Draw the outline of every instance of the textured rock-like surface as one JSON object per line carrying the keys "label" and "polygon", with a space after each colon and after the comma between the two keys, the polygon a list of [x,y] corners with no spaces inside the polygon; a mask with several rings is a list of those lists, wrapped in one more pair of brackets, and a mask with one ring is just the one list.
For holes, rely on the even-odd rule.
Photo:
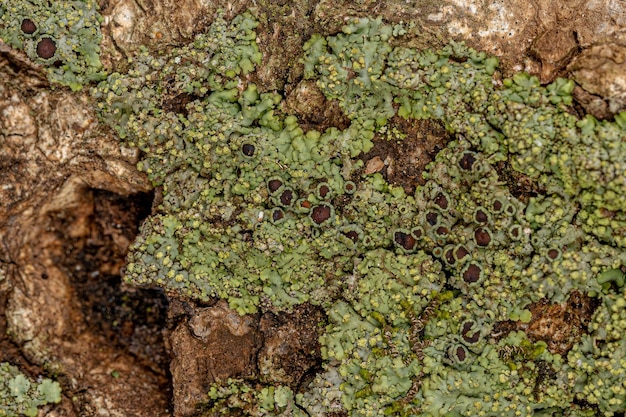
{"label": "textured rock-like surface", "polygon": [[259,348],[260,338],[256,320],[252,317],[241,317],[222,301],[213,307],[196,309],[188,320],[179,323],[169,336],[173,357],[170,367],[174,389],[175,414],[181,416],[194,416],[198,404],[206,401],[206,397],[211,385],[217,381],[224,381],[230,378],[252,378],[256,373],[254,359]]}
{"label": "textured rock-like surface", "polygon": [[608,117],[620,111],[626,107],[626,33],[619,37],[596,43],[582,52],[570,65],[568,69],[572,72],[573,79],[578,83],[583,90],[596,98],[596,105],[591,104],[587,109],[591,113],[598,114],[602,117]]}
{"label": "textured rock-like surface", "polygon": [[[136,152],[120,148],[115,138],[100,128],[85,96],[62,90],[50,91],[44,79],[26,67],[18,70],[21,60],[19,56],[11,54],[0,57],[0,147],[0,238],[2,242],[2,268],[6,273],[2,291],[9,300],[0,310],[5,315],[12,344],[17,344],[30,362],[61,377],[64,396],[61,404],[56,409],[68,415],[141,415],[146,412],[156,415],[166,415],[167,401],[160,388],[163,384],[162,376],[146,374],[142,366],[129,353],[123,353],[100,336],[88,330],[79,300],[75,298],[71,275],[61,264],[71,250],[68,244],[74,239],[88,235],[93,202],[89,197],[91,188],[104,189],[126,196],[150,190],[147,182],[134,168]],[[50,219],[63,213],[75,220],[59,229]],[[74,260],[69,262],[72,268],[85,266]],[[142,404],[135,402],[136,398],[147,398]],[[71,393],[75,393],[76,402],[72,406]],[[117,379],[110,375],[114,371],[121,376]],[[129,385],[136,387],[131,394],[128,389]],[[6,345],[4,333],[0,339]]]}

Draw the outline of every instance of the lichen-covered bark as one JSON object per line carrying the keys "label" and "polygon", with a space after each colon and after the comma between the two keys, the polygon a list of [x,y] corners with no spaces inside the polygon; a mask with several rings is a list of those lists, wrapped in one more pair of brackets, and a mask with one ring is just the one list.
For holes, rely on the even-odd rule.
{"label": "lichen-covered bark", "polygon": [[[0,293],[1,347],[0,362],[11,361],[32,377],[43,375],[57,378],[64,390],[61,404],[41,409],[49,415],[200,415],[211,384],[229,376],[248,379],[210,393],[213,404],[233,404],[244,411],[236,390],[243,386],[284,410],[291,395],[307,386],[318,374],[314,387],[322,392],[320,381],[341,381],[331,367],[321,372],[321,358],[343,361],[329,346],[343,337],[339,332],[340,316],[361,320],[352,307],[364,312],[376,307],[358,305],[367,288],[350,287],[353,307],[339,303],[327,311],[335,328],[321,339],[325,347],[320,351],[318,336],[328,323],[318,308],[305,304],[287,315],[270,313],[228,321],[235,313],[213,299],[204,299],[209,305],[197,306],[185,299],[171,305],[167,324],[146,319],[151,315],[134,313],[132,308],[165,312],[161,296],[119,286],[123,258],[150,206],[151,181],[134,168],[140,157],[136,149],[121,146],[117,136],[97,120],[88,92],[75,93],[49,84],[47,78],[78,89],[85,80],[102,78],[100,64],[91,58],[85,67],[66,72],[36,48],[48,34],[36,32],[24,54],[0,42]],[[256,41],[262,56],[260,64],[242,79],[257,86],[259,93],[277,93],[282,102],[275,114],[295,114],[304,132],[346,128],[351,124],[341,106],[342,97],[325,96],[316,82],[303,80],[303,44],[312,34],[336,35],[351,17],[382,17],[386,23],[406,23],[407,33],[393,39],[393,47],[439,48],[454,39],[501,57],[496,82],[522,69],[538,76],[543,84],[569,74],[578,82],[570,111],[608,119],[625,108],[624,43],[620,34],[626,23],[626,12],[618,1],[541,2],[321,1],[142,1],[112,0],[101,2],[102,26],[101,61],[106,71],[126,72],[134,63],[125,61],[145,46],[150,54],[167,54],[172,48],[187,45],[197,34],[205,32],[221,8],[227,21],[250,8],[258,23]],[[413,123],[395,116],[386,132],[377,132],[371,152],[360,155],[364,173],[394,183],[411,195],[423,182],[420,171],[450,139],[437,122]],[[580,306],[564,296],[566,291],[551,302],[543,298],[528,307],[534,318],[529,324],[524,311],[513,311],[511,322],[499,322],[498,351],[490,360],[531,357],[538,341],[549,340],[548,346],[567,351],[583,334],[590,314],[581,312],[598,304],[585,299]],[[420,315],[408,317],[413,329],[406,334],[414,357],[419,358],[429,346],[416,329],[428,326],[435,308],[453,317],[446,324],[459,322],[465,342],[430,347],[444,351],[449,365],[462,368],[478,326],[455,316],[456,301],[434,299],[424,304]],[[594,334],[584,335],[582,347],[574,354],[589,375],[585,393],[594,396],[595,368],[609,373],[614,357],[607,354],[624,348],[612,333],[601,346],[591,346]],[[524,204],[546,189],[501,163],[497,174]],[[406,374],[387,375],[385,369],[401,368],[400,364],[382,362],[365,366],[362,375],[380,371],[385,378],[399,378],[390,395],[406,394],[407,401],[392,404],[398,410],[410,403],[420,387],[406,384]],[[380,358],[404,356],[391,324],[373,313],[382,329],[380,342],[392,350]],[[0,5],[3,39],[12,31],[22,36],[30,30],[22,15],[11,21],[12,10]],[[415,246],[414,229],[399,226],[390,244],[410,253]],[[594,324],[601,327],[612,309],[623,307],[623,299],[612,293],[601,302]],[[556,334],[553,323],[563,323],[568,311],[578,318],[570,330],[576,336]],[[164,100],[167,110],[179,110],[198,97],[179,95]],[[387,283],[389,271],[403,270],[384,256],[376,279]],[[532,199],[540,216],[559,216],[548,208],[557,199]],[[330,411],[346,408],[333,390],[325,387]],[[470,264],[459,277],[481,280],[481,265]],[[334,200],[336,216],[346,213],[349,197]],[[169,392],[166,347],[175,358],[171,364],[173,392]],[[322,402],[318,394],[306,398],[312,413]],[[359,236],[357,228],[343,230],[347,244]],[[536,374],[549,379],[553,369],[541,363]],[[624,278],[610,273],[600,279],[610,284]],[[562,250],[540,255],[561,261]],[[602,211],[598,218],[615,218],[614,210]],[[155,211],[162,202],[163,190],[157,190]],[[619,405],[605,402],[603,410],[619,410]],[[74,35],[50,33],[50,40]],[[274,384],[279,388],[270,396],[266,389]],[[76,51],[81,60],[92,52]],[[440,273],[423,265],[425,274]],[[516,330],[526,330],[530,342]],[[435,194],[440,208],[444,200]],[[55,26],[40,26],[52,32]],[[263,312],[271,306],[260,303]],[[346,359],[343,370],[352,366]]]}

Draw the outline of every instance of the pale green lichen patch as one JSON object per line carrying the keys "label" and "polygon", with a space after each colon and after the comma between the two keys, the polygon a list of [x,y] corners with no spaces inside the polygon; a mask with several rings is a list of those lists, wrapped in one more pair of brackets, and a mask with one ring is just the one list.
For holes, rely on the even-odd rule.
{"label": "pale green lichen patch", "polygon": [[229,380],[222,386],[215,385],[210,388],[208,396],[212,403],[212,409],[216,411],[218,415],[231,415],[236,412],[242,412],[246,415],[268,415],[280,417],[307,417],[308,415],[298,404],[301,400],[301,394],[294,393],[291,388],[282,385],[256,386],[241,380]]}
{"label": "pale green lichen patch", "polygon": [[7,417],[27,416],[33,417],[38,415],[38,407],[48,404],[61,402],[61,389],[58,383],[47,378],[42,380],[34,381],[30,379],[20,372],[18,368],[3,361],[0,365],[0,416]]}
{"label": "pale green lichen patch", "polygon": [[[356,127],[342,132],[332,128],[322,133],[312,131],[304,133],[293,116],[279,118],[276,106],[281,98],[272,94],[259,94],[255,85],[241,79],[261,59],[254,40],[254,22],[248,14],[235,19],[230,25],[219,19],[206,35],[202,35],[189,47],[174,52],[174,58],[154,57],[146,52],[136,58],[137,66],[126,76],[113,74],[106,83],[94,90],[94,95],[101,100],[103,115],[131,145],[140,147],[147,154],[140,166],[156,185],[162,185],[164,193],[162,214],[144,222],[142,236],[135,245],[127,270],[127,277],[138,283],[156,283],[198,298],[217,296],[226,298],[242,313],[255,311],[262,299],[268,299],[273,305],[285,307],[310,300],[319,303],[330,300],[340,277],[352,268],[352,257],[361,243],[350,237],[366,227],[380,229],[374,224],[383,213],[366,207],[370,194],[353,193],[359,209],[371,212],[368,219],[357,212],[340,215],[316,188],[322,182],[329,187],[328,196],[346,194],[344,188],[358,163],[349,160],[369,145],[367,139],[354,140],[360,134]],[[177,112],[165,110],[164,96],[191,95],[191,101]],[[347,245],[353,247],[350,252],[343,252]],[[383,202],[383,193],[374,197]],[[389,241],[383,231],[381,241]],[[380,239],[369,246],[380,246]]]}
{"label": "pale green lichen patch", "polygon": [[576,396],[580,399],[597,405],[604,415],[612,415],[626,410],[626,380],[623,373],[626,367],[626,303],[626,287],[619,291],[612,291],[604,297],[601,305],[596,312],[590,325],[591,333],[583,336],[581,341],[568,355],[571,378],[576,378]]}
{"label": "pale green lichen patch", "polygon": [[67,0],[54,1],[32,0],[13,0],[0,6],[0,39],[15,48],[24,50],[31,60],[46,67],[46,71],[51,82],[68,86],[75,90],[81,89],[83,85],[93,81],[99,81],[105,77],[99,55],[101,37],[100,27],[101,17],[97,10],[98,5],[96,0],[71,1]]}
{"label": "pale green lichen patch", "polygon": [[[351,122],[347,128],[304,132],[295,116],[281,113],[279,94],[260,93],[250,78],[261,57],[255,41],[255,19],[248,12],[228,22],[218,17],[210,29],[186,46],[158,55],[145,50],[131,61],[128,74],[114,74],[91,91],[99,103],[101,116],[126,143],[144,152],[139,167],[164,192],[155,214],[145,221],[129,255],[126,281],[142,285],[157,285],[192,299],[225,298],[241,315],[267,309],[284,310],[305,302],[324,306],[330,321],[321,339],[325,370],[301,393],[294,394],[293,388],[235,382],[213,386],[208,403],[217,412],[237,407],[249,415],[299,415],[302,406],[312,415],[343,411],[352,416],[403,415],[584,415],[589,409],[573,404],[593,387],[596,405],[608,415],[618,410],[619,391],[604,392],[597,382],[540,342],[531,343],[521,331],[498,338],[491,331],[501,320],[532,321],[529,305],[544,300],[563,303],[574,290],[609,302],[624,284],[626,207],[618,196],[625,193],[623,125],[626,115],[618,115],[614,123],[576,118],[568,112],[573,82],[560,79],[545,88],[523,73],[496,86],[496,59],[454,43],[437,52],[391,46],[394,37],[404,33],[402,26],[387,26],[379,20],[359,19],[349,22],[340,34],[330,37],[315,36],[305,45],[304,72],[330,100],[336,100]],[[403,188],[390,185],[380,173],[365,175],[359,155],[372,149],[375,134],[383,134],[391,117],[438,120],[454,137],[424,172],[425,184],[408,196]],[[541,186],[546,192],[523,201],[514,196],[493,166],[503,161]],[[589,348],[571,351],[583,362],[600,362],[605,354]],[[610,332],[614,325],[598,312],[597,331]],[[610,366],[624,361],[624,349],[614,348]]]}
{"label": "pale green lichen patch", "polygon": [[[453,133],[464,136],[476,147],[495,159],[508,159],[514,169],[531,177],[552,193],[565,194],[580,205],[579,224],[587,232],[609,243],[622,247],[626,246],[626,207],[623,199],[617,197],[626,191],[623,171],[626,142],[622,141],[626,114],[618,114],[614,123],[597,121],[591,115],[579,120],[567,111],[566,105],[571,104],[572,81],[559,79],[546,87],[540,86],[537,78],[521,73],[503,81],[503,88],[494,88],[492,75],[497,65],[497,59],[453,43],[439,52],[385,47],[386,41],[394,31],[402,33],[400,28],[390,27],[369,19],[355,19],[341,34],[327,39],[316,35],[306,45],[305,74],[318,79],[317,84],[329,98],[338,98],[348,116],[366,125],[371,121],[381,125],[394,114],[392,101],[399,105],[398,114],[404,117],[440,119]],[[365,71],[360,69],[362,65],[369,65]],[[376,64],[369,64],[375,56]]]}

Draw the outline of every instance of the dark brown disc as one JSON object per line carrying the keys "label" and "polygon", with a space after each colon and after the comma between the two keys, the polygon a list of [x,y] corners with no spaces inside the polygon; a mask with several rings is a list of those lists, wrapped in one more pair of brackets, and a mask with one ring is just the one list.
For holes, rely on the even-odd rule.
{"label": "dark brown disc", "polygon": [[42,38],[37,45],[36,52],[38,56],[44,59],[48,59],[52,58],[55,54],[57,48],[55,42],[50,38]]}
{"label": "dark brown disc", "polygon": [[27,34],[31,34],[35,32],[37,28],[34,22],[30,19],[23,19],[21,25],[21,29],[23,33]]}
{"label": "dark brown disc", "polygon": [[324,205],[318,205],[313,208],[311,212],[311,219],[318,225],[326,221],[331,217],[332,211],[330,206]]}

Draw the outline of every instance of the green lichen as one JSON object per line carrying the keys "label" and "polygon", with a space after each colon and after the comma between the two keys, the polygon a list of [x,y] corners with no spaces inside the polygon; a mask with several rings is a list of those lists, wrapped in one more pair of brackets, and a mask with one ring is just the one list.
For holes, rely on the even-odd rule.
{"label": "green lichen", "polygon": [[100,30],[101,17],[97,10],[98,4],[96,0],[62,0],[53,2],[41,0],[13,0],[0,6],[0,38],[12,47],[23,50],[33,62],[45,66],[49,81],[70,87],[73,90],[80,90],[82,86],[92,81],[98,81],[105,78],[100,57],[100,42],[102,38]]}
{"label": "green lichen", "polygon": [[249,415],[291,417],[306,417],[307,415],[297,404],[299,395],[295,394],[289,387],[281,385],[271,386],[254,386],[242,380],[235,380],[229,379],[223,386],[213,385],[210,389],[208,395],[210,401],[204,408],[216,415],[230,416],[237,412],[243,412]]}
{"label": "green lichen", "polygon": [[[249,15],[242,15],[229,24],[218,18],[209,32],[197,38],[192,45],[173,52],[173,58],[152,56],[146,51],[136,59],[138,65],[127,75],[113,74],[93,92],[101,102],[102,114],[132,146],[137,146],[148,155],[139,166],[156,185],[163,187],[164,195],[161,214],[148,219],[143,226],[142,237],[134,244],[126,277],[137,283],[156,283],[197,298],[217,296],[229,299],[230,305],[242,313],[254,312],[265,298],[273,305],[286,307],[307,301],[329,301],[342,274],[352,268],[352,254],[343,253],[344,245],[337,240],[338,228],[353,226],[349,218],[336,216],[333,207],[317,194],[317,185],[322,182],[329,186],[331,195],[344,194],[344,187],[352,172],[341,167],[355,164],[349,160],[363,149],[363,143],[352,139],[353,130],[304,133],[293,116],[277,116],[279,97],[270,93],[259,94],[255,85],[242,79],[252,68],[240,62],[259,62],[260,58],[253,30],[255,24]],[[275,190],[269,184],[273,181],[280,183]]]}
{"label": "green lichen", "polygon": [[568,358],[572,378],[576,378],[576,394],[578,398],[593,404],[597,404],[601,412],[605,415],[626,411],[626,379],[623,374],[626,367],[626,303],[626,289],[622,287],[621,291],[612,291],[603,298],[601,305],[595,313],[590,328],[590,333],[583,336],[581,342],[573,349]]}
{"label": "green lichen", "polygon": [[0,365],[0,416],[7,417],[12,417],[23,416],[34,417],[38,415],[38,408],[47,404],[56,403],[60,402],[61,398],[61,389],[58,383],[47,378],[36,381],[31,380],[20,372],[17,367],[13,366],[3,361]]}
{"label": "green lichen", "polygon": [[[351,416],[408,415],[440,416],[479,415],[583,415],[595,409],[574,403],[592,392],[590,403],[607,415],[619,411],[623,397],[615,377],[605,389],[590,371],[595,364],[608,372],[624,364],[625,353],[616,340],[601,339],[608,349],[583,340],[566,359],[547,350],[544,342],[533,343],[520,331],[497,338],[491,330],[505,320],[531,322],[530,304],[540,301],[563,303],[574,290],[597,298],[610,310],[616,290],[624,285],[626,222],[624,162],[624,113],[613,122],[599,122],[588,116],[579,120],[568,112],[574,83],[562,78],[543,88],[534,77],[519,73],[498,85],[496,59],[453,42],[438,52],[390,46],[404,28],[365,18],[349,21],[340,34],[325,38],[316,34],[304,46],[304,72],[329,99],[337,100],[350,122],[349,128],[304,132],[295,116],[282,113],[280,95],[260,92],[250,76],[260,61],[253,16],[247,12],[227,23],[221,16],[189,45],[161,53],[142,52],[132,60],[128,74],[112,74],[93,91],[103,120],[113,126],[125,143],[143,151],[139,167],[163,193],[155,214],[145,221],[129,255],[125,280],[138,285],[158,285],[177,294],[195,299],[225,298],[241,315],[267,309],[286,310],[305,301],[325,307],[330,322],[321,340],[324,369],[302,393],[294,394],[293,388],[232,381],[215,384],[207,401],[214,411],[238,408],[248,415],[299,415],[302,406],[311,415],[345,411]],[[359,155],[372,148],[375,135],[388,136],[387,125],[391,117],[437,120],[454,136],[424,172],[425,183],[410,196],[377,173],[365,175]],[[517,198],[502,177],[502,165],[534,182],[542,192],[525,202]],[[622,321],[597,313],[594,334],[611,333]]]}

